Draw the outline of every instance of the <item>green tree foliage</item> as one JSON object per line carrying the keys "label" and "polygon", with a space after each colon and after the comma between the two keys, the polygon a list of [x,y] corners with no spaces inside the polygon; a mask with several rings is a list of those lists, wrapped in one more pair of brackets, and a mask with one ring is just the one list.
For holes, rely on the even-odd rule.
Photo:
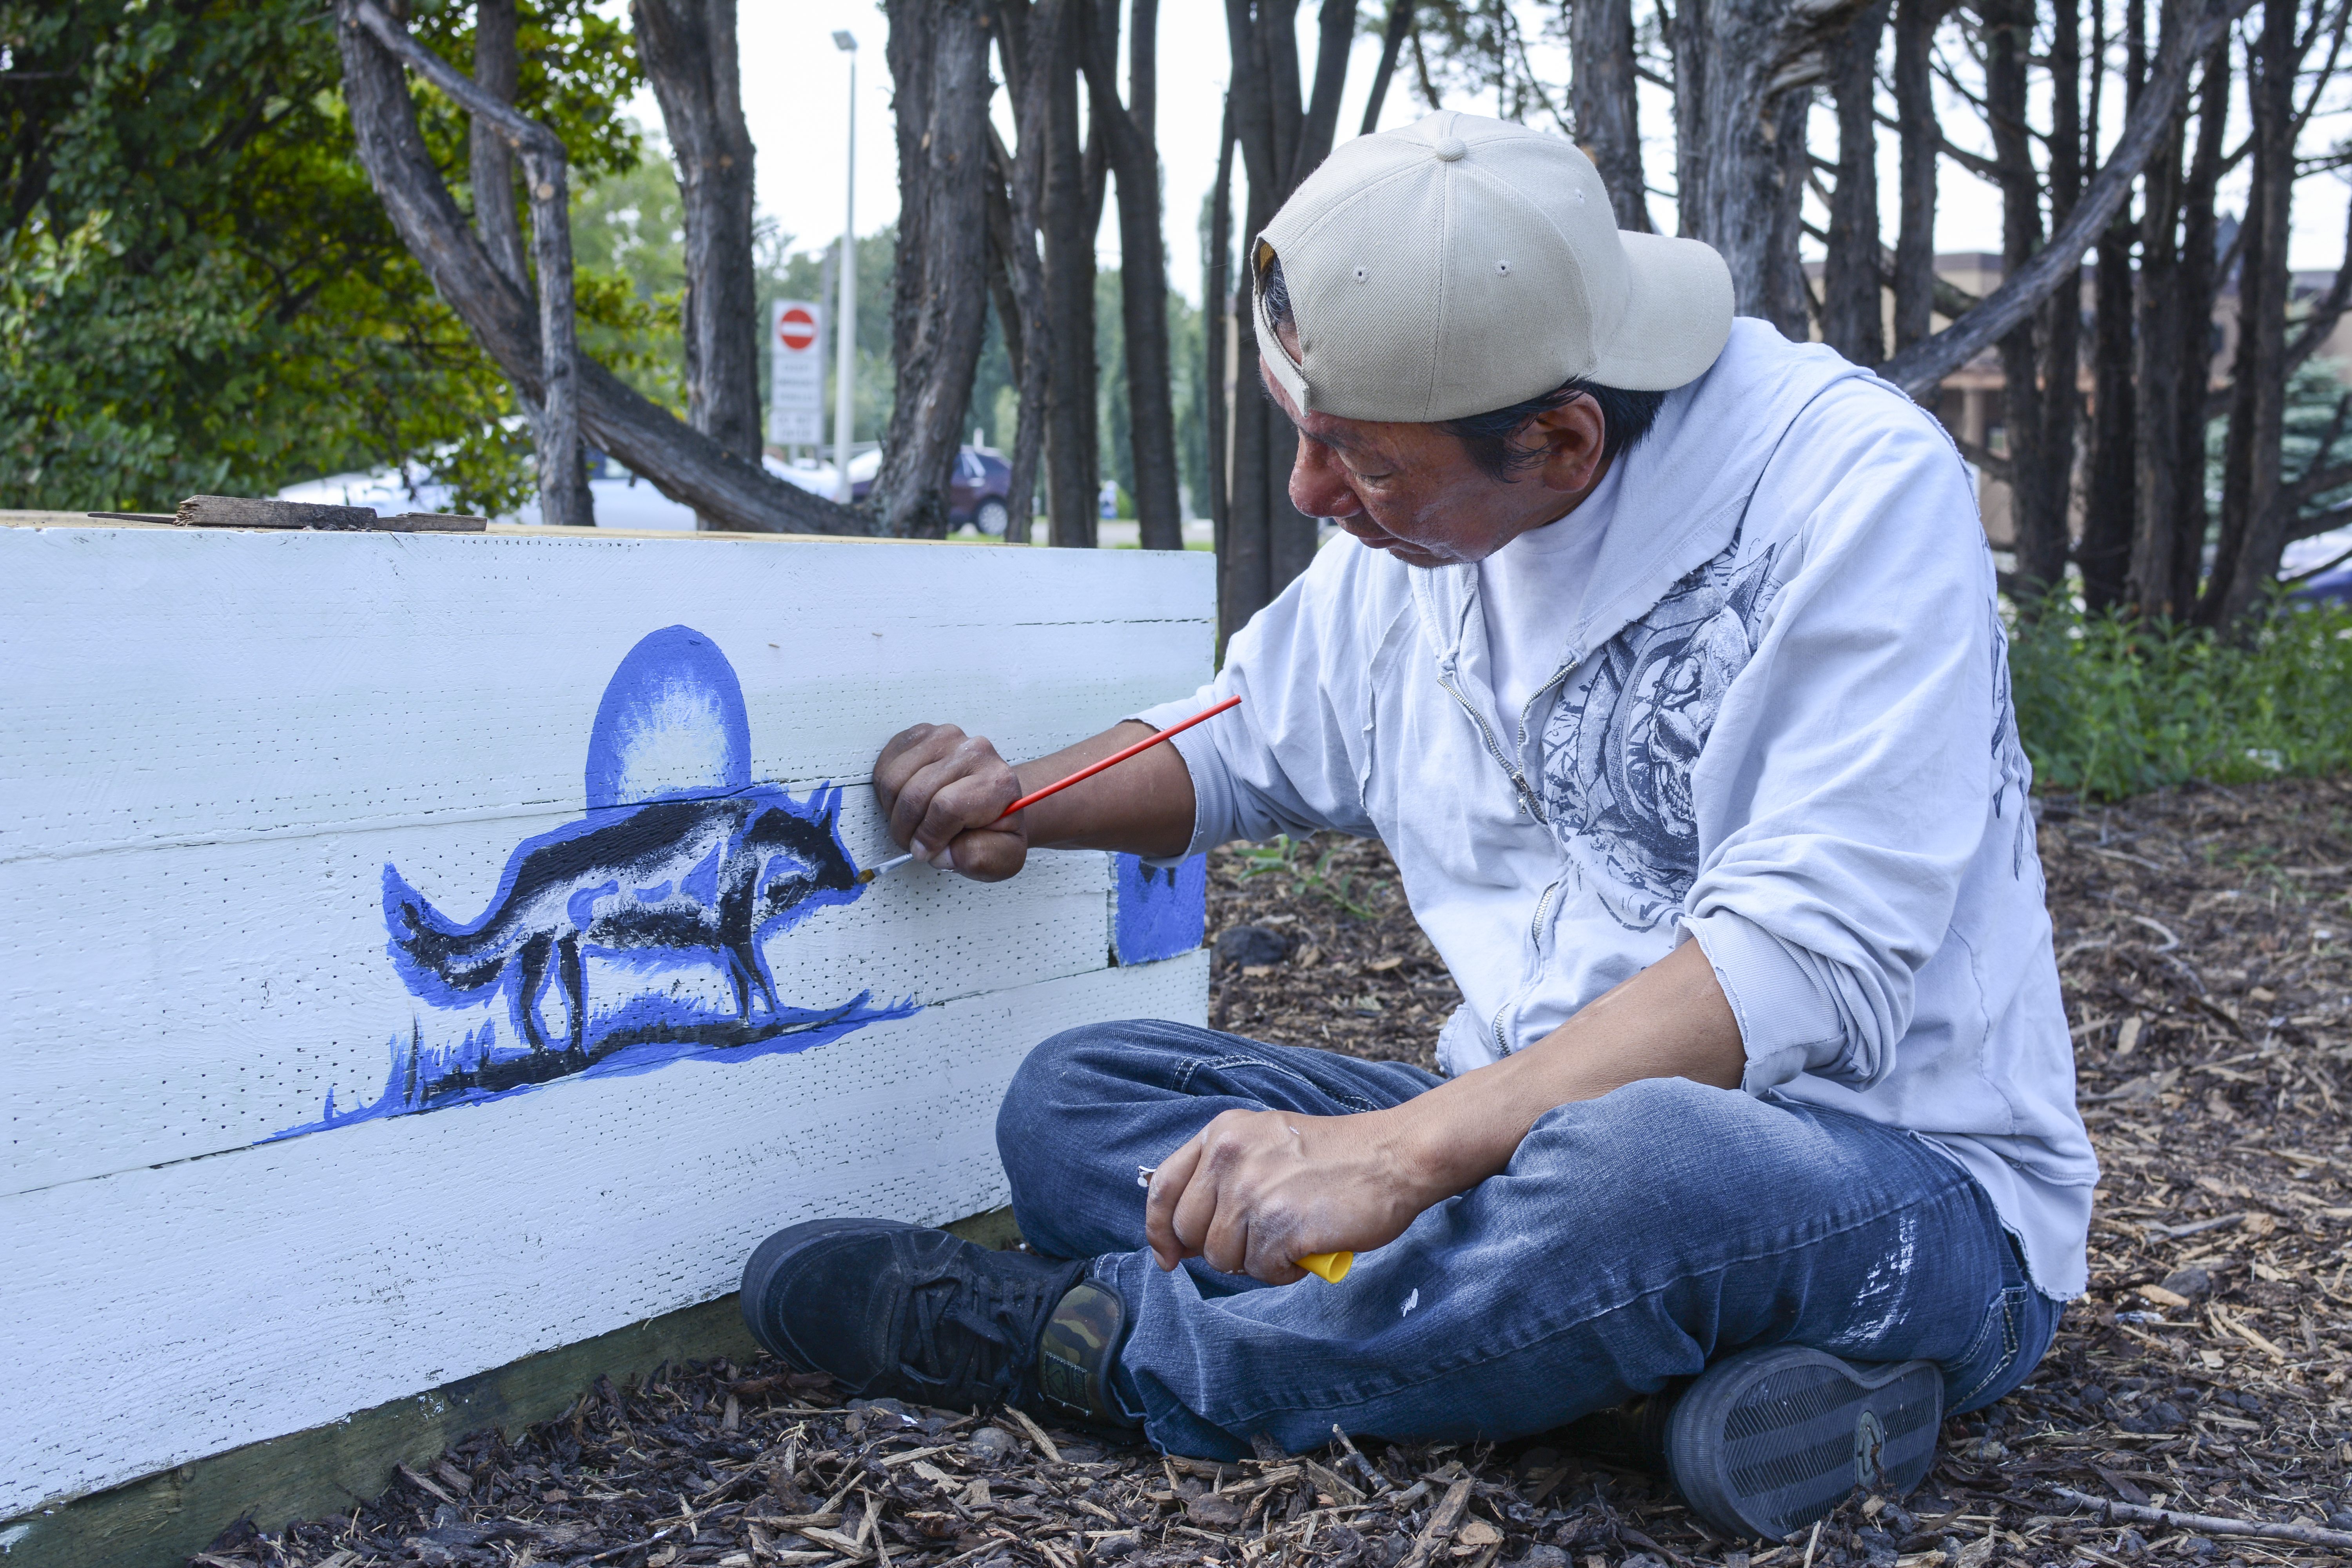
{"label": "green tree foliage", "polygon": [[[331,12],[314,0],[0,0],[0,65],[9,75],[0,123],[0,506],[166,510],[189,492],[261,493],[316,473],[434,460],[478,504],[513,497],[528,441],[514,429],[509,391],[400,245],[356,157],[342,102]],[[558,130],[584,179],[636,166],[636,135],[614,107],[635,90],[639,75],[627,33],[584,0],[542,0],[523,5],[521,107]],[[453,186],[464,183],[466,124],[436,93],[417,89],[429,144]],[[467,7],[431,7],[419,33],[461,66],[472,58]],[[592,278],[581,290],[586,314],[627,322],[627,294]]]}

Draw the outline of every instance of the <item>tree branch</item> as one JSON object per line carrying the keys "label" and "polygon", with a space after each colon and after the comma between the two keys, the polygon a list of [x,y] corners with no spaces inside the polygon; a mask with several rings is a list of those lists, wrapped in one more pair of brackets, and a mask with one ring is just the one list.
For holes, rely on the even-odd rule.
{"label": "tree branch", "polygon": [[2192,66],[2252,0],[2202,0],[2199,13],[2165,45],[2108,160],[2051,240],[1979,306],[1944,330],[1902,351],[1880,373],[1916,399],[2027,318],[2061,282],[2079,268],[2081,260],[2129,195],[2131,186],[2179,108]]}
{"label": "tree branch", "polygon": [[[424,142],[399,57],[383,47],[344,1],[337,30],[347,103],[362,162],[399,237],[480,345],[526,395],[539,395],[543,388],[543,358],[530,300],[500,272],[455,204]],[[577,360],[581,424],[588,435],[671,499],[744,531],[862,534],[869,531],[863,515],[811,495],[727,451],[636,393],[590,356]]]}

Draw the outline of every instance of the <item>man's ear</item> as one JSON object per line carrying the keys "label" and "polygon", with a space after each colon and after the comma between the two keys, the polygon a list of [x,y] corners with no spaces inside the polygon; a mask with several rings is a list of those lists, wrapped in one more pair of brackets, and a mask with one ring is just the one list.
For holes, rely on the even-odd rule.
{"label": "man's ear", "polygon": [[1547,489],[1570,493],[1590,489],[1601,478],[1607,420],[1595,398],[1580,394],[1561,405],[1536,416],[1529,434],[1541,447],[1544,456],[1540,477]]}

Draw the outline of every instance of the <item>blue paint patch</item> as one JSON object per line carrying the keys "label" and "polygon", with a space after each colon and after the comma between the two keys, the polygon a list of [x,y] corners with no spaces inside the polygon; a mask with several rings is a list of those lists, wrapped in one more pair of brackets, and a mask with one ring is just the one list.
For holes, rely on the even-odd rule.
{"label": "blue paint patch", "polygon": [[1148,963],[1178,956],[1202,947],[1205,935],[1206,857],[1195,855],[1167,869],[1150,866],[1135,856],[1114,855],[1113,955],[1120,964]]}
{"label": "blue paint patch", "polygon": [[[410,993],[434,1009],[483,1009],[504,998],[512,1043],[501,1047],[496,1022],[485,1021],[452,1044],[428,1043],[424,1014],[390,1044],[391,1063],[383,1091],[361,1108],[341,1110],[329,1092],[321,1118],[278,1136],[501,1098],[562,1078],[636,1074],[682,1059],[737,1058],[805,1050],[874,1022],[909,1016],[913,1001],[877,1005],[867,990],[830,1009],[782,1003],[764,946],[824,908],[851,904],[865,891],[837,829],[841,790],[822,784],[803,798],[750,779],[749,726],[740,680],[717,647],[690,628],[674,626],[643,638],[621,662],[603,698],[588,747],[583,817],[518,845],[485,911],[467,923],[446,916],[387,863],[382,885],[389,957]],[[618,997],[590,996],[590,962],[600,971],[674,976],[666,991],[633,984]],[[731,1009],[686,993],[694,977],[717,978],[732,998]],[[556,997],[564,1026],[549,1026]]]}

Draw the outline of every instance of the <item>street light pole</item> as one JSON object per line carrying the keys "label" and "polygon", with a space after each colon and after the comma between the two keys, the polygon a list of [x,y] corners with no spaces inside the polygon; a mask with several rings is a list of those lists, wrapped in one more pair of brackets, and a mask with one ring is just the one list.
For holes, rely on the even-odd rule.
{"label": "street light pole", "polygon": [[838,271],[838,303],[836,312],[836,389],[835,424],[836,467],[836,501],[847,505],[854,500],[849,467],[854,412],[854,380],[856,292],[856,261],[854,220],[856,37],[848,30],[837,30],[832,35],[837,48],[849,55],[849,91],[847,184]]}

